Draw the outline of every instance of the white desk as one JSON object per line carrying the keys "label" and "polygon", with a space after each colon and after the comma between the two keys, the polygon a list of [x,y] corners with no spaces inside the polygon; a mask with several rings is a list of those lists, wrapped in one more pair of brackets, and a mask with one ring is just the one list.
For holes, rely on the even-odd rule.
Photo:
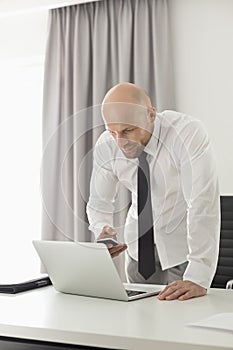
{"label": "white desk", "polygon": [[62,343],[67,344],[73,344],[116,349],[149,349],[196,350],[233,349],[233,333],[208,329],[203,329],[187,326],[187,323],[197,321],[217,313],[228,312],[233,312],[233,290],[211,289],[207,296],[182,302],[178,301],[159,301],[156,297],[152,297],[130,302],[125,302],[69,295],[59,293],[51,286],[17,295],[0,295],[0,335],[4,337],[10,337]]}

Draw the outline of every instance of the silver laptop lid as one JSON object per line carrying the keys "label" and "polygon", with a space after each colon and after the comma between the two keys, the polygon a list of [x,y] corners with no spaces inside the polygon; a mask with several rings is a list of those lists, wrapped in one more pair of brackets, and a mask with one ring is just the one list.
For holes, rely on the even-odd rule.
{"label": "silver laptop lid", "polygon": [[65,293],[75,294],[87,296],[91,296],[114,299],[127,301],[129,299],[107,248],[104,244],[96,243],[84,243],[52,241],[33,241],[33,244],[39,255],[43,264],[44,264],[56,290]]}

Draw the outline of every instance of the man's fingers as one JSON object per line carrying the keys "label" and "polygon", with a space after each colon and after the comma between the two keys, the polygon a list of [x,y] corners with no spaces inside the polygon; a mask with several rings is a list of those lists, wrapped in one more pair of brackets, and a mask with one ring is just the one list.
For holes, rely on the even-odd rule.
{"label": "man's fingers", "polygon": [[177,282],[176,284],[177,281],[175,281],[171,283],[164,288],[160,293],[160,294],[166,291],[173,286],[177,285]]}
{"label": "man's fingers", "polygon": [[180,281],[176,281],[165,287],[163,291],[162,290],[158,296],[159,301],[160,300],[172,300],[176,299],[181,300],[187,300],[191,298],[205,295],[207,291],[206,290],[205,288],[193,282],[189,281],[182,281],[178,280]]}
{"label": "man's fingers", "polygon": [[102,231],[98,237],[97,236],[97,240],[104,238],[109,238],[107,237],[116,238],[116,234],[117,234],[115,230],[111,227],[106,225],[106,226],[103,227]]}
{"label": "man's fingers", "polygon": [[[115,246],[109,242],[107,245],[107,247],[112,258],[119,255],[121,253],[126,249],[127,249],[127,245],[125,244],[119,244]],[[111,238],[116,239],[116,231],[111,227],[107,225],[105,226],[104,226],[101,233],[97,238],[97,240],[99,240],[105,238]]]}
{"label": "man's fingers", "polygon": [[189,290],[184,294],[177,299],[181,300],[187,300],[191,298],[198,297],[206,295],[207,291],[205,288],[201,287],[199,288],[197,288],[193,290]]}
{"label": "man's fingers", "polygon": [[116,257],[117,256],[125,250],[127,249],[127,245],[125,244],[120,244],[111,248],[109,248],[109,253],[110,253],[112,258]]}
{"label": "man's fingers", "polygon": [[174,286],[170,286],[170,287],[163,291],[159,293],[158,298],[162,300],[166,299],[167,297],[173,294],[177,291],[178,288]]}
{"label": "man's fingers", "polygon": [[172,283],[166,286],[159,294],[159,296],[169,295],[170,293],[168,292],[173,292],[177,287],[177,286],[176,282],[172,282]]}
{"label": "man's fingers", "polygon": [[120,244],[111,248],[109,248],[109,251],[111,255],[117,252],[123,250],[121,249],[125,250],[127,247],[127,245],[125,244]]}
{"label": "man's fingers", "polygon": [[165,297],[166,300],[171,300],[178,299],[186,293],[188,291],[184,288],[180,288],[176,290],[170,294],[166,296]]}
{"label": "man's fingers", "polygon": [[116,231],[111,227],[106,225],[106,226],[103,227],[103,229],[102,233],[103,233],[109,236],[109,235],[112,236],[116,236]]}
{"label": "man's fingers", "polygon": [[195,297],[195,296],[191,291],[187,291],[187,292],[179,297],[178,300],[182,300],[181,301],[190,299],[191,298]]}

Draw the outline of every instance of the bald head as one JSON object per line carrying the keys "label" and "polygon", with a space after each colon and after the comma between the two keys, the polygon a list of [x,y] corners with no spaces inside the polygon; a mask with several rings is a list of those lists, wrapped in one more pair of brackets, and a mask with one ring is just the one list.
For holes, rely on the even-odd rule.
{"label": "bald head", "polygon": [[116,85],[109,90],[106,95],[104,99],[103,104],[107,103],[122,102],[135,104],[147,107],[151,105],[151,102],[149,97],[144,90],[140,87],[136,85],[131,83],[125,82],[126,83],[121,83]]}
{"label": "bald head", "polygon": [[150,109],[153,109],[150,98],[142,88],[134,84],[127,82],[123,83],[120,83],[111,88],[107,93],[104,98],[102,105],[102,112],[103,118],[107,123],[111,122],[116,123],[125,123],[140,122],[147,116]]}

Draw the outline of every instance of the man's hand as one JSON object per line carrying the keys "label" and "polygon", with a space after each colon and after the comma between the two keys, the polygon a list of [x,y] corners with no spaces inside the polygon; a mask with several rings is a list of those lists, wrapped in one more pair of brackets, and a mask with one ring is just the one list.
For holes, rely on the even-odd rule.
{"label": "man's hand", "polygon": [[[102,231],[98,237],[97,236],[97,240],[104,238],[111,238],[116,239],[116,232],[112,227],[105,225],[107,226],[104,226]],[[117,246],[107,245],[109,252],[112,258],[116,257],[117,256],[125,250],[127,249],[127,245],[125,244],[118,244]]]}
{"label": "man's hand", "polygon": [[158,298],[160,300],[172,300],[176,299],[181,300],[185,300],[196,297],[203,296],[207,293],[207,290],[199,285],[193,282],[186,280],[187,281],[178,280],[173,282],[167,286],[159,293]]}

